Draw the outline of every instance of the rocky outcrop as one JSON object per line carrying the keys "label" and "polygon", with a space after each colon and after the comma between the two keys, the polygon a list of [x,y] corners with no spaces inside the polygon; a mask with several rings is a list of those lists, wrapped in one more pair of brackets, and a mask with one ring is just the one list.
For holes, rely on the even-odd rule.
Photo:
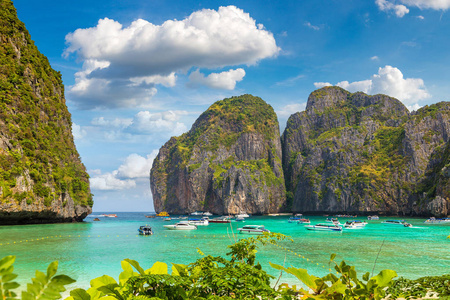
{"label": "rocky outcrop", "polygon": [[190,131],[179,137],[173,137],[161,148],[153,163],[150,180],[155,212],[166,211],[170,213],[187,213],[199,210],[207,210],[216,214],[235,214],[241,212],[260,214],[279,212],[285,207],[285,189],[281,158],[281,146],[279,138],[279,127],[276,115],[272,108],[261,99],[250,95],[244,95],[216,102],[196,120]]}
{"label": "rocky outcrop", "polygon": [[445,215],[449,204],[447,190],[441,187],[443,182],[447,182],[444,175],[436,176],[441,173],[446,174],[444,153],[448,143],[450,128],[450,105],[444,102],[425,107],[416,112],[410,113],[399,100],[383,95],[370,96],[363,93],[350,93],[338,87],[326,87],[312,93],[309,97],[306,110],[290,117],[282,137],[283,153],[283,166],[286,183],[288,205],[293,212],[339,212],[438,215]]}
{"label": "rocky outcrop", "polygon": [[0,224],[52,223],[57,222],[80,221],[91,212],[92,198],[89,187],[88,175],[75,147],[71,130],[71,117],[65,104],[64,89],[60,73],[53,70],[46,57],[39,53],[23,23],[18,20],[15,9],[10,0],[1,0],[0,5],[0,158]]}

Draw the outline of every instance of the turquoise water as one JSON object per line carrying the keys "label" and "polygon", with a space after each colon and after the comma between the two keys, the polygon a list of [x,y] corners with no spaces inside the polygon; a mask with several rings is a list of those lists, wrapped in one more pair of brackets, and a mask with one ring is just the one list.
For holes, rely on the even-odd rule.
{"label": "turquoise water", "polygon": [[[157,261],[187,264],[201,257],[196,248],[207,254],[224,256],[227,251],[226,246],[234,242],[234,238],[242,238],[246,235],[237,234],[233,237],[232,230],[236,232],[237,227],[246,224],[265,225],[270,231],[282,233],[291,236],[294,242],[282,241],[279,246],[269,245],[261,247],[256,258],[271,275],[278,276],[278,272],[269,266],[269,262],[308,269],[310,274],[322,276],[329,272],[328,261],[331,253],[337,253],[337,261],[344,260],[356,266],[358,273],[372,271],[376,256],[380,252],[375,268],[375,274],[383,269],[394,269],[401,276],[413,279],[420,276],[450,274],[450,239],[445,238],[450,234],[450,224],[439,224],[427,225],[423,223],[424,219],[404,219],[415,226],[411,228],[384,225],[380,223],[387,218],[369,222],[366,228],[358,230],[348,230],[341,233],[309,231],[296,223],[288,223],[286,216],[268,217],[264,216],[250,217],[245,223],[213,224],[206,226],[198,226],[198,230],[188,231],[169,231],[162,227],[167,224],[175,224],[175,220],[170,222],[146,218],[144,213],[117,213],[117,218],[100,218],[101,222],[94,222],[92,215],[82,223],[12,226],[0,226],[0,258],[9,255],[16,255],[15,271],[19,276],[18,281],[24,283],[29,281],[37,268],[43,272],[51,261],[59,261],[58,273],[64,273],[77,280],[76,286],[87,288],[91,279],[107,273],[117,279],[121,270],[120,261],[126,258],[137,260],[146,269]],[[137,236],[137,227],[150,224],[155,232],[153,236]],[[298,283],[294,278],[284,274],[280,282]],[[312,224],[323,222],[325,217],[310,217]]]}

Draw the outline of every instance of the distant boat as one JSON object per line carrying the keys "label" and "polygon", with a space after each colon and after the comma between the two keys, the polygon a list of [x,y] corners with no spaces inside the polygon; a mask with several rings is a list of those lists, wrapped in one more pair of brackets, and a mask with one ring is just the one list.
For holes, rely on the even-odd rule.
{"label": "distant boat", "polygon": [[364,221],[364,222],[357,220],[353,220],[355,221],[348,221],[344,224],[344,228],[351,229],[363,229],[367,224],[368,223]]}
{"label": "distant boat", "polygon": [[169,217],[169,214],[165,211],[163,211],[157,214],[156,215],[156,216],[161,217]]}
{"label": "distant boat", "polygon": [[193,230],[197,229],[197,226],[190,224],[186,221],[182,221],[178,223],[173,225],[164,225],[165,228],[171,230]]}
{"label": "distant boat", "polygon": [[403,220],[388,220],[381,222],[382,224],[387,225],[400,225],[406,227],[412,227],[412,224],[408,223]]}
{"label": "distant boat", "polygon": [[379,220],[379,216],[375,215],[371,216],[368,216],[367,219],[370,220]]}
{"label": "distant boat", "polygon": [[308,230],[321,231],[327,231],[342,232],[343,228],[341,226],[321,223],[320,223],[316,225],[307,225],[303,226]]}
{"label": "distant boat", "polygon": [[198,226],[201,225],[199,226],[204,226],[209,225],[209,223],[208,219],[204,218],[200,218],[202,219],[189,219],[188,222],[189,224]]}
{"label": "distant boat", "polygon": [[265,233],[265,232],[270,233],[270,231],[266,229],[265,228],[263,225],[246,225],[241,228],[239,228],[236,230],[240,233],[244,234],[248,234],[261,235]]}
{"label": "distant boat", "polygon": [[290,217],[288,221],[290,223],[298,222],[298,221],[303,218],[300,217]]}
{"label": "distant boat", "polygon": [[246,213],[241,213],[234,216],[237,218],[247,218],[250,216]]}
{"label": "distant boat", "polygon": [[212,216],[213,214],[209,212],[205,212],[201,215],[206,216]]}
{"label": "distant boat", "polygon": [[145,226],[140,226],[138,230],[139,234],[142,235],[153,235],[153,232],[150,226],[144,225]]}
{"label": "distant boat", "polygon": [[220,217],[212,219],[209,220],[210,223],[231,223],[231,221],[230,217],[226,216],[221,216],[223,217]]}
{"label": "distant boat", "polygon": [[203,212],[199,211],[197,211],[190,214],[191,215],[195,216],[199,216],[203,215]]}
{"label": "distant boat", "polygon": [[112,217],[116,218],[118,216],[115,214],[102,214],[103,216],[108,217]]}
{"label": "distant boat", "polygon": [[297,223],[300,224],[309,224],[311,223],[309,219],[302,218],[300,219],[299,219]]}
{"label": "distant boat", "polygon": [[432,217],[423,222],[427,224],[436,224],[449,223],[450,225],[450,218],[438,218]]}

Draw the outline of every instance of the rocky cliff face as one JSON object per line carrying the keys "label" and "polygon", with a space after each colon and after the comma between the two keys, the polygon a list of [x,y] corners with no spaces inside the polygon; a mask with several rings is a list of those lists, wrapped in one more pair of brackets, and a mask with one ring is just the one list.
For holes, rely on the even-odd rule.
{"label": "rocky cliff face", "polygon": [[447,165],[448,161],[448,143],[450,127],[450,103],[439,103],[410,114],[400,101],[384,95],[369,96],[362,93],[352,94],[338,87],[326,87],[312,93],[309,98],[306,111],[292,115],[282,136],[283,154],[283,167],[286,180],[287,198],[288,206],[295,212],[374,212],[390,214],[425,214],[446,215],[449,205]]}
{"label": "rocky cliff face", "polygon": [[250,95],[245,95],[216,102],[196,120],[190,131],[179,137],[174,137],[163,146],[153,163],[150,179],[155,211],[167,211],[171,213],[189,213],[197,210],[208,211],[217,214],[235,214],[241,212],[256,214],[274,213],[283,209],[285,202],[285,189],[281,158],[281,146],[279,138],[279,127],[276,115],[272,108],[261,99]]}
{"label": "rocky cliff face", "polygon": [[39,53],[23,23],[18,20],[15,9],[10,0],[0,0],[0,224],[13,224],[79,221],[91,212],[92,202],[89,186],[88,176],[76,150],[71,131],[71,117],[65,104],[64,89],[60,74],[52,69],[46,57]]}

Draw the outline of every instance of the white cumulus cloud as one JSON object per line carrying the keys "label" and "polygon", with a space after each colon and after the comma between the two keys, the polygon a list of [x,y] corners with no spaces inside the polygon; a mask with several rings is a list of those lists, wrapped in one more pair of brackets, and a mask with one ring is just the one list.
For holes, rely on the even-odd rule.
{"label": "white cumulus cloud", "polygon": [[300,112],[305,110],[306,108],[306,102],[302,102],[304,103],[295,103],[286,105],[278,110],[276,112],[279,118],[282,119],[286,119],[291,115],[297,112]]}
{"label": "white cumulus cloud", "polygon": [[375,2],[378,7],[381,11],[391,12],[391,11],[395,13],[397,17],[403,17],[404,15],[409,13],[409,9],[405,6],[400,4],[395,4],[387,0],[376,0]]}
{"label": "white cumulus cloud", "polygon": [[72,134],[74,138],[75,139],[79,140],[86,136],[87,134],[86,130],[81,127],[82,126],[75,124],[77,123],[72,123]]}
{"label": "white cumulus cloud", "polygon": [[[381,11],[394,12],[398,17],[402,17],[410,12],[408,7],[416,7],[420,9],[425,9],[442,10],[444,11],[450,8],[450,0],[376,0],[375,2],[378,7]],[[424,16],[418,16],[419,19],[424,19]]]}
{"label": "white cumulus cloud", "polygon": [[[341,81],[335,85],[352,92],[362,91],[368,94],[385,94],[398,99],[404,103],[407,107],[414,108],[418,106],[417,102],[430,97],[428,92],[422,79],[418,78],[404,78],[403,73],[397,68],[388,65],[383,68],[380,67],[377,74],[372,75],[371,79],[353,82]],[[313,84],[318,88],[331,85],[329,82],[317,82]]]}
{"label": "white cumulus cloud", "polygon": [[90,178],[90,186],[92,190],[119,190],[128,189],[136,187],[136,181],[129,179],[123,180],[118,178],[117,175],[118,171],[116,170],[110,173],[101,174]]}
{"label": "white cumulus cloud", "polygon": [[263,59],[276,56],[280,50],[272,34],[254,20],[249,14],[234,6],[226,6],[217,10],[205,9],[197,11],[182,20],[168,20],[159,26],[139,18],[126,27],[116,21],[106,18],[99,20],[97,26],[85,29],[78,29],[66,36],[67,49],[64,51],[67,56],[74,53],[83,62],[83,70],[77,73],[75,84],[69,91],[70,99],[84,109],[90,109],[98,107],[124,107],[144,105],[149,102],[156,91],[155,85],[175,86],[176,82],[176,74],[185,72],[191,68],[215,68],[245,64],[252,65]]}
{"label": "white cumulus cloud", "polygon": [[402,0],[400,1],[406,5],[413,6],[415,6],[421,9],[427,9],[442,10],[446,10],[450,8],[450,0]]}
{"label": "white cumulus cloud", "polygon": [[201,73],[198,69],[192,72],[189,76],[189,81],[188,86],[197,86],[201,85],[216,89],[220,89],[233,90],[235,87],[237,82],[242,81],[245,75],[245,70],[239,67],[238,69],[226,71],[219,73],[212,73],[207,76]]}
{"label": "white cumulus cloud", "polygon": [[187,127],[181,120],[182,117],[188,115],[188,111],[176,110],[170,110],[168,111],[159,112],[141,111],[139,112],[131,118],[123,118],[107,119],[104,117],[97,117],[91,120],[92,125],[108,129],[105,134],[105,137],[110,140],[119,139],[126,134],[137,135],[164,135],[166,138],[172,136],[181,134],[187,131]]}
{"label": "white cumulus cloud", "polygon": [[150,172],[151,167],[154,159],[157,156],[158,152],[157,150],[153,150],[152,153],[144,157],[137,154],[132,154],[127,157],[122,165],[118,169],[118,176],[128,178],[149,178]]}
{"label": "white cumulus cloud", "polygon": [[130,154],[118,168],[118,169],[108,173],[102,174],[100,170],[94,170],[89,173],[96,175],[90,178],[91,189],[96,190],[122,190],[136,187],[136,179],[143,178],[149,178],[150,174],[150,170],[154,159],[158,153],[158,150],[153,150],[150,154],[145,157],[135,154]]}

